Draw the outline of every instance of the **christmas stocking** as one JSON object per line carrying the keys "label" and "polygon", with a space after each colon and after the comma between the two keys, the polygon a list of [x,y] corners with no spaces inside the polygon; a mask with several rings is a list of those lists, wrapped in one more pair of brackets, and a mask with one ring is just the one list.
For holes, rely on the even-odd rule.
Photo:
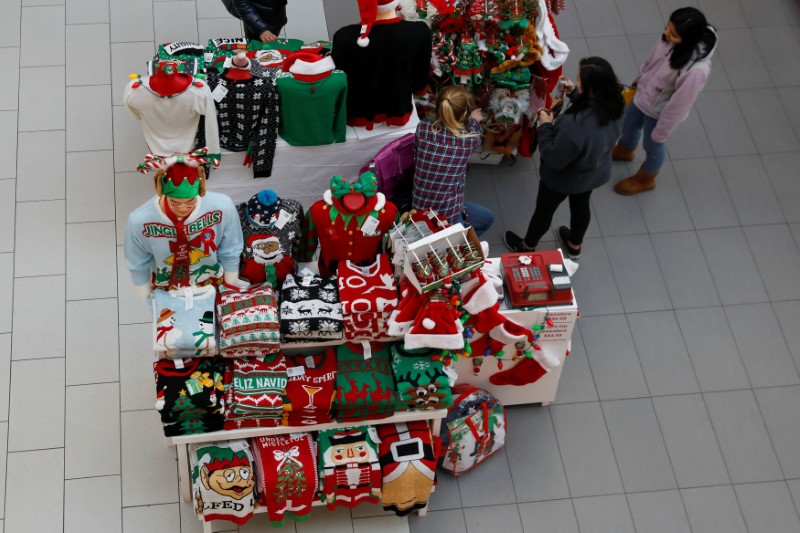
{"label": "christmas stocking", "polygon": [[534,358],[523,357],[513,367],[490,376],[489,381],[495,385],[511,385],[520,386],[530,384],[537,381],[549,371],[542,367]]}

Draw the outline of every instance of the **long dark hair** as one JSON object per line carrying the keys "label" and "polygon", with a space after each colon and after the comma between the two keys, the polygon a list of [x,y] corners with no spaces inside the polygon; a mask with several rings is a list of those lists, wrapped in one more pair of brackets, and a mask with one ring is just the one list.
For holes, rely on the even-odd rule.
{"label": "long dark hair", "polygon": [[609,122],[621,118],[624,111],[624,101],[621,94],[621,87],[611,65],[605,59],[598,57],[588,57],[581,60],[579,64],[579,74],[581,85],[581,92],[572,101],[572,105],[564,114],[574,114],[590,107],[597,118],[599,125],[603,126]]}
{"label": "long dark hair", "polygon": [[681,37],[681,42],[675,45],[672,50],[669,61],[671,69],[679,70],[692,60],[692,57],[696,47],[701,40],[708,25],[706,18],[698,9],[691,7],[685,7],[675,10],[671,15],[669,21],[674,25],[676,33]]}

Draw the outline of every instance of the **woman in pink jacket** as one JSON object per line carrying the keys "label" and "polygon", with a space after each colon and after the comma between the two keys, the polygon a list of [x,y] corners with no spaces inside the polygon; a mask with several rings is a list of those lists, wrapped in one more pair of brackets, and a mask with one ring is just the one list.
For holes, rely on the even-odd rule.
{"label": "woman in pink jacket", "polygon": [[654,45],[644,63],[640,66],[638,75],[633,84],[637,89],[633,103],[626,108],[621,137],[612,153],[612,159],[620,161],[633,161],[635,149],[644,133],[643,146],[646,153],[646,159],[636,174],[617,183],[613,189],[621,195],[632,195],[655,188],[655,180],[666,158],[666,141],[675,128],[688,116],[691,107],[708,80],[711,67],[711,57],[717,44],[717,36],[715,28],[707,23],[705,16],[696,8],[686,7],[677,10],[672,13],[659,42]]}

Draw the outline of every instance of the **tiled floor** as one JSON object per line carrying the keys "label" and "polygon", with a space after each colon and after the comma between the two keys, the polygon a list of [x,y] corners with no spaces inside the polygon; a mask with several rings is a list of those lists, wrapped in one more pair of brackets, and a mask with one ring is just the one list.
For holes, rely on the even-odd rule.
{"label": "tiled floor", "polygon": [[[710,81],[692,113],[669,142],[669,159],[653,192],[627,199],[604,187],[592,196],[593,218],[575,285],[582,313],[554,406],[510,408],[508,446],[483,466],[459,480],[443,475],[427,518],[396,519],[373,509],[315,513],[312,521],[285,528],[302,533],[460,532],[703,533],[775,533],[800,531],[800,185],[800,5],[794,0],[567,0],[567,11],[558,17],[560,33],[573,49],[566,71],[572,75],[582,55],[607,56],[625,82],[631,77],[672,9],[686,3],[699,5],[719,28],[721,40]],[[0,529],[10,533],[100,532],[185,533],[201,531],[188,505],[179,504],[175,452],[164,444],[154,410],[147,344],[148,311],[133,295],[121,258],[121,232],[128,212],[151,194],[147,181],[131,171],[145,151],[140,131],[119,104],[127,73],[141,68],[157,42],[236,34],[240,28],[217,0],[5,0],[0,25],[0,259],[0,386],[11,392],[0,399]],[[500,214],[487,239],[500,254],[503,229],[523,230],[532,211],[537,182],[533,161],[521,160],[513,166],[472,168],[467,193]],[[293,4],[292,35],[322,32],[355,15],[354,0],[305,0]],[[266,530],[263,517],[239,529],[243,533]],[[614,164],[614,178],[627,176],[637,165]],[[562,206],[555,222],[566,223],[569,212]]]}

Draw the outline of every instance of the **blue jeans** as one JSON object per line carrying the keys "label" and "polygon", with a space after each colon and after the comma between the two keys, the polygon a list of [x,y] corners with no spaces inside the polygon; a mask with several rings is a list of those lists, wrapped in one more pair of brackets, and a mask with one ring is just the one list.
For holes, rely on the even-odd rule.
{"label": "blue jeans", "polygon": [[658,120],[644,114],[636,105],[632,103],[626,107],[623,122],[622,134],[620,140],[621,144],[627,148],[635,148],[644,132],[643,147],[646,153],[646,158],[642,165],[643,170],[650,173],[658,173],[666,159],[666,144],[653,142],[651,136],[653,130],[656,126]]}
{"label": "blue jeans", "polygon": [[[465,206],[470,225],[475,229],[476,234],[480,237],[483,233],[489,229],[494,222],[495,216],[493,212],[487,208],[471,202],[465,201]],[[464,222],[462,215],[462,220],[459,222]]]}

